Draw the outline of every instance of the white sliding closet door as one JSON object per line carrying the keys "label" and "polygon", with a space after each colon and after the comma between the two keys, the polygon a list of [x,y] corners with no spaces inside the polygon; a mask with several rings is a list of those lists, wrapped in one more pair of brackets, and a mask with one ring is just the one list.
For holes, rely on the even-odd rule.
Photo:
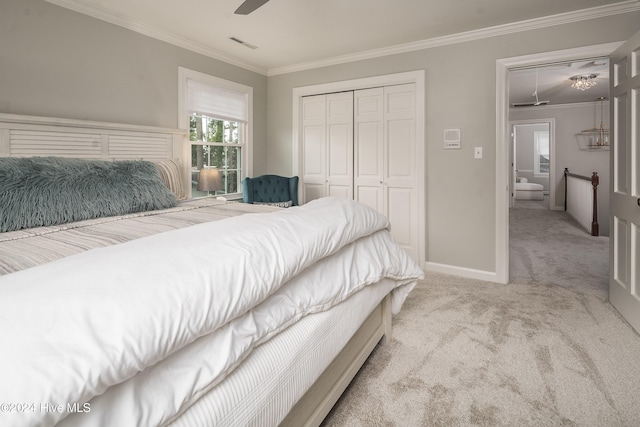
{"label": "white sliding closet door", "polygon": [[416,120],[415,87],[414,84],[384,87],[384,166],[385,176],[383,181],[384,201],[384,208],[391,224],[391,233],[398,242],[414,259],[418,261],[417,174],[416,133]]}
{"label": "white sliding closet door", "polygon": [[302,99],[302,153],[303,157],[302,192],[302,201],[307,202],[325,196],[326,174],[326,95],[320,95],[306,97]]}
{"label": "white sliding closet door", "polygon": [[327,171],[327,195],[348,198],[353,198],[353,92],[346,92],[327,95],[327,156],[328,160]]}
{"label": "white sliding closet door", "polygon": [[354,120],[355,128],[354,157],[355,161],[354,178],[355,199],[385,214],[390,219],[392,235],[413,258],[418,260],[417,182],[415,120],[415,88],[412,84],[354,91]]}
{"label": "white sliding closet door", "polygon": [[418,213],[417,190],[418,186],[417,169],[419,161],[416,151],[416,112],[414,83],[323,95],[316,95],[303,98],[302,106],[303,172],[304,203],[326,195],[352,198],[377,210],[389,218],[391,225],[391,233],[398,242],[414,259],[418,260]]}
{"label": "white sliding closet door", "polygon": [[383,129],[384,119],[384,109],[383,105],[384,93],[383,87],[356,91],[354,95],[354,111],[355,137],[354,148],[355,152],[354,185],[354,193],[355,199],[380,212],[386,213],[384,201],[383,181],[385,177],[384,169],[384,133]]}
{"label": "white sliding closet door", "polygon": [[346,92],[332,94],[311,96],[303,98],[302,105],[303,163],[303,200],[307,202],[325,196],[333,196],[349,198],[353,198],[353,92]]}

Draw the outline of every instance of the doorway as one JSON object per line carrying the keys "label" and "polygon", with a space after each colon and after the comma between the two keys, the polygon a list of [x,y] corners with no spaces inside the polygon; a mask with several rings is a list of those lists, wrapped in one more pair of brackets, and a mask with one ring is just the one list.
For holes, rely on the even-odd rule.
{"label": "doorway", "polygon": [[518,201],[530,200],[543,201],[547,209],[553,209],[555,197],[555,188],[553,184],[555,180],[555,118],[543,120],[522,120],[510,122],[512,140],[510,157],[511,163],[511,192],[510,207],[514,207]]}
{"label": "doorway", "polygon": [[508,284],[509,278],[509,209],[511,197],[510,191],[511,187],[510,182],[512,177],[510,152],[511,142],[509,123],[509,74],[512,69],[524,67],[532,67],[543,64],[551,64],[565,61],[580,60],[587,58],[596,58],[608,56],[619,47],[622,43],[609,43],[600,45],[586,47],[504,59],[496,61],[496,133],[497,137],[496,156],[496,268],[496,282]]}

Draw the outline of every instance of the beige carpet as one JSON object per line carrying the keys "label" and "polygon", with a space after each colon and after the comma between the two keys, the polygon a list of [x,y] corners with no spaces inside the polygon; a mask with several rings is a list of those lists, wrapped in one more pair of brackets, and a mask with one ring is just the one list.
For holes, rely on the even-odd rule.
{"label": "beige carpet", "polygon": [[327,426],[552,426],[563,425],[594,426],[640,426],[640,338],[607,301],[607,238],[592,238],[563,213],[527,206],[519,206],[511,211],[511,284],[503,285],[431,273],[416,288],[394,321],[394,337],[388,345],[379,345],[323,424]]}

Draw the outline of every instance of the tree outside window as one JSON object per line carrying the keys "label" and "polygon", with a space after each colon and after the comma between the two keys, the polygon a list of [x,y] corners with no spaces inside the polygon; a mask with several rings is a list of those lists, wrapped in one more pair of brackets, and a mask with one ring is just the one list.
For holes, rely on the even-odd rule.
{"label": "tree outside window", "polygon": [[196,187],[200,170],[207,167],[214,167],[219,169],[222,179],[223,189],[215,194],[232,194],[241,192],[242,162],[242,149],[244,133],[244,127],[242,123],[214,118],[199,114],[192,114],[189,118],[190,128],[192,192],[193,197],[206,196],[206,192],[197,192]]}

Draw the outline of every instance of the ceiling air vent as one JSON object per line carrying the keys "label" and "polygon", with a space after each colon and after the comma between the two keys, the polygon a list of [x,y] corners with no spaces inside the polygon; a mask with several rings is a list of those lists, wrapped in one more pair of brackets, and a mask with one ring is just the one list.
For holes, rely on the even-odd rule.
{"label": "ceiling air vent", "polygon": [[245,46],[251,49],[257,49],[257,46],[253,45],[235,37],[230,37],[230,40]]}

